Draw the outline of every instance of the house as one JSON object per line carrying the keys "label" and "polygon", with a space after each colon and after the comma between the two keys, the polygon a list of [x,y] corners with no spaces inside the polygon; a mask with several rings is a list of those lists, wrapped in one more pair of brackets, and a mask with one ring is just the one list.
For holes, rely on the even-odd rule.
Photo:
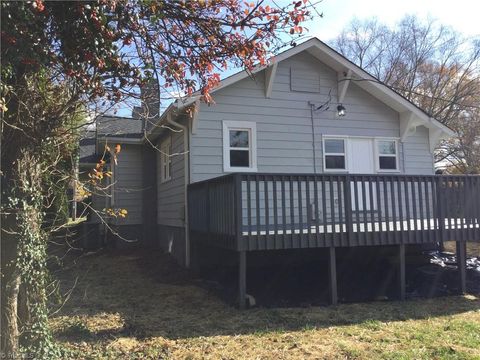
{"label": "house", "polygon": [[[114,141],[122,144],[122,152],[117,165],[113,166],[114,178],[110,206],[128,208],[128,218],[113,220],[112,224],[121,236],[164,249],[185,266],[191,266],[192,249],[203,247],[220,248],[238,254],[240,305],[244,307],[246,258],[249,251],[322,247],[328,250],[330,262],[331,299],[335,304],[335,248],[349,246],[398,246],[401,275],[405,272],[405,245],[431,243],[449,239],[458,240],[460,257],[465,258],[465,241],[480,241],[479,216],[480,179],[473,177],[434,176],[433,150],[440,140],[453,135],[452,131],[319,40],[313,38],[276,56],[268,67],[257,67],[251,75],[244,71],[225,79],[213,92],[215,104],[210,106],[199,101],[199,95],[176,101],[161,114],[145,122],[135,136],[124,130],[128,121],[138,124],[140,120],[120,120],[116,134],[103,134],[97,138],[97,144]],[[401,281],[401,294],[405,294],[405,283]],[[464,283],[466,272],[460,271]]]}

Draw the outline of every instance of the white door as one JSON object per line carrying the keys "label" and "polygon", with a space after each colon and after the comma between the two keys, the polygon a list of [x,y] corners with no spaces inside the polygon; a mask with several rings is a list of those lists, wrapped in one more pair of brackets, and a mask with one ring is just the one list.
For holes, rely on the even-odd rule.
{"label": "white door", "polygon": [[[349,173],[356,174],[374,174],[375,170],[374,157],[374,144],[373,139],[351,138],[348,141],[348,159],[347,164]],[[356,211],[355,195],[356,191],[358,195],[358,210],[364,210],[363,205],[363,196],[365,196],[366,208],[365,210],[370,210],[370,195],[369,182],[365,182],[365,193],[364,195],[361,183],[357,183],[357,188],[354,190],[354,183],[351,184],[352,200],[352,209]],[[375,193],[375,189],[373,186],[374,206],[375,209],[376,204]]]}

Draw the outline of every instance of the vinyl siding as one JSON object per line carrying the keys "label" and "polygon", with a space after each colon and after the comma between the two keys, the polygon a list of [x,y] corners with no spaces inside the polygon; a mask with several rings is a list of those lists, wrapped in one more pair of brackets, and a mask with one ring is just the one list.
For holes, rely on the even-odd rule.
{"label": "vinyl siding", "polygon": [[[309,101],[319,106],[331,99],[328,110],[315,111],[314,120],[317,173],[323,171],[321,135],[332,135],[378,137],[399,137],[399,114],[360,88],[353,81],[349,86],[343,104],[347,111],[347,115],[339,119],[336,114],[337,96],[337,73],[305,52],[285,60],[279,63],[273,86],[271,98],[265,98],[264,81],[264,72],[257,73],[253,79],[247,78],[218,91],[214,95],[215,105],[209,106],[202,104],[198,116],[198,127],[196,133],[191,136],[191,175],[194,182],[223,175],[222,120],[228,120],[257,122],[257,158],[258,172],[277,173],[314,173],[311,123]],[[428,130],[420,127],[415,135],[399,146],[399,160],[401,172],[412,174],[433,174],[433,163],[428,144]],[[320,86],[318,93],[291,91],[291,69],[301,73],[310,72],[313,78],[319,78]]]}
{"label": "vinyl siding", "polygon": [[142,162],[142,145],[122,144],[122,149],[118,156],[114,171],[114,202],[113,207],[118,208],[125,209],[129,212],[126,218],[118,218],[113,222],[119,225],[133,225],[142,224],[143,193]]}
{"label": "vinyl siding", "polygon": [[172,164],[172,168],[171,179],[165,182],[161,183],[161,153],[157,152],[156,160],[157,164],[157,224],[180,227],[184,227],[184,214],[185,210],[184,201],[184,183],[185,179],[184,156],[184,137],[183,132],[174,132],[167,129],[157,143],[157,147],[160,149],[162,143],[166,137],[170,137],[172,146],[172,154],[179,154],[171,156]]}
{"label": "vinyl siding", "polygon": [[418,127],[414,135],[409,136],[403,144],[404,154],[405,173],[409,174],[430,175],[434,173],[434,160],[432,155],[429,150],[429,136],[428,129],[424,127]]}

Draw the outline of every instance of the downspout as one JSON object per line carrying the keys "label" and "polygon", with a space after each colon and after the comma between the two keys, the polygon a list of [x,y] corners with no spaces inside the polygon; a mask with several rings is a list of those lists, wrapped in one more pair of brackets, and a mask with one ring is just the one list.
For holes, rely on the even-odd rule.
{"label": "downspout", "polygon": [[166,118],[167,123],[180,129],[183,131],[184,139],[183,143],[185,148],[183,149],[184,155],[184,180],[184,201],[185,213],[184,217],[185,229],[185,265],[188,269],[190,266],[190,250],[189,227],[189,219],[188,198],[188,194],[187,192],[190,181],[189,153],[189,131],[188,126],[183,125],[173,120],[171,116],[168,115]]}

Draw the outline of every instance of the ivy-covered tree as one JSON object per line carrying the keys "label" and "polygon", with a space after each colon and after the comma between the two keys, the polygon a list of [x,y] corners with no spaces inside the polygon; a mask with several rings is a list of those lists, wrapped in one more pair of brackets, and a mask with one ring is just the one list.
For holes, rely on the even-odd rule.
{"label": "ivy-covered tree", "polygon": [[[241,66],[248,70],[259,64],[266,64],[269,56],[287,43],[291,43],[305,31],[301,24],[309,17],[310,1],[294,1],[283,7],[261,0],[246,2],[235,0],[208,0],[194,1],[172,0],[155,1],[150,0],[49,1],[1,1],[1,85],[2,135],[1,139],[2,185],[2,353],[12,357],[19,352],[19,339],[22,332],[20,345],[37,359],[58,356],[48,329],[46,298],[46,243],[50,234],[45,224],[48,205],[48,173],[58,171],[57,156],[68,156],[71,149],[62,142],[74,139],[76,127],[71,123],[81,110],[101,101],[118,102],[137,94],[137,88],[154,79],[158,82],[163,99],[173,92],[189,94],[199,89],[205,102],[212,101],[209,91],[219,83],[219,73],[230,65]],[[18,313],[18,295],[20,286],[24,286],[29,305],[26,315]],[[70,181],[72,177],[66,176],[59,181]]]}

